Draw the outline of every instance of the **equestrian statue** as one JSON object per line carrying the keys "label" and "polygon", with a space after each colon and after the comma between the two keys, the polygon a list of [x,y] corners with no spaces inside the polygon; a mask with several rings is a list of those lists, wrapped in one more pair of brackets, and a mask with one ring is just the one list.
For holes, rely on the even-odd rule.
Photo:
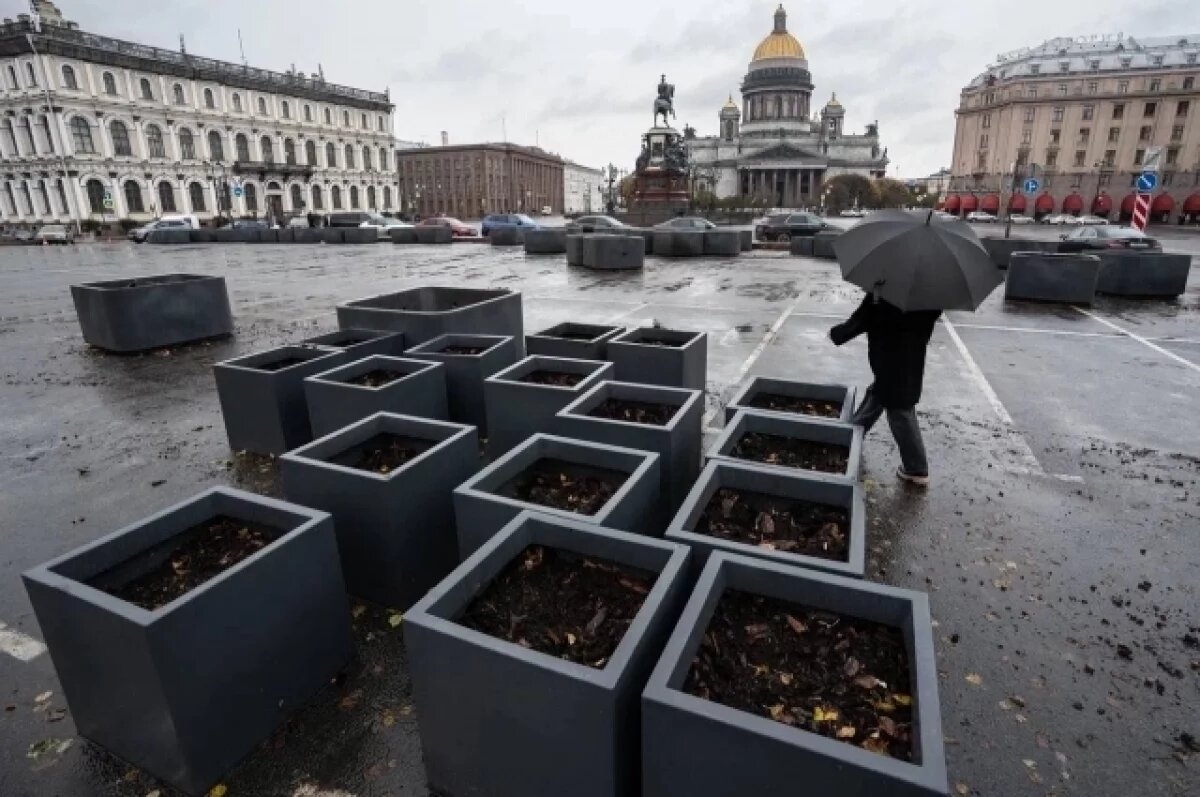
{"label": "equestrian statue", "polygon": [[668,113],[672,119],[676,116],[673,104],[673,99],[675,90],[675,86],[666,82],[664,73],[657,88],[658,95],[654,102],[654,122],[656,127],[658,124],[658,120],[660,113],[663,119],[663,126],[669,128]]}

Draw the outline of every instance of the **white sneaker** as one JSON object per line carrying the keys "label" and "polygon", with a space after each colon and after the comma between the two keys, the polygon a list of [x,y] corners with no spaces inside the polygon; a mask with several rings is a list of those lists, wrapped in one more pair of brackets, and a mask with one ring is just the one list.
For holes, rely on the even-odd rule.
{"label": "white sneaker", "polygon": [[929,477],[920,475],[906,473],[901,466],[896,472],[897,477],[906,482],[918,487],[925,488],[929,487]]}

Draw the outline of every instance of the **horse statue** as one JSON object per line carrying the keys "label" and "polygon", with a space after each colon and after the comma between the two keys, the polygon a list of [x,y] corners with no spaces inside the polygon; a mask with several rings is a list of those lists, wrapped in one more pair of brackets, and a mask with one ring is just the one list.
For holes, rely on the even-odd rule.
{"label": "horse statue", "polygon": [[661,114],[663,121],[663,126],[669,126],[668,113],[672,119],[676,116],[673,104],[673,98],[675,90],[675,86],[666,82],[665,77],[663,73],[658,88],[658,95],[654,102],[654,122],[656,127],[658,124],[658,119]]}

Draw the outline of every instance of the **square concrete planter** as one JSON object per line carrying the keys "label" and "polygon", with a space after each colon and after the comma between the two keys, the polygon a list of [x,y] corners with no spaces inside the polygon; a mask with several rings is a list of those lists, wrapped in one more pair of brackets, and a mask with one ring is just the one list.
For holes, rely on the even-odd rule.
{"label": "square concrete planter", "polygon": [[565,252],[567,265],[570,266],[582,267],[584,265],[583,254],[585,236],[582,234],[567,234],[565,241]]}
{"label": "square concrete planter", "polygon": [[[24,573],[24,581],[79,734],[187,794],[202,795],[268,736],[287,715],[327,684],[351,656],[349,613],[331,518],[325,513],[226,488],[215,488]],[[150,572],[173,554],[185,531],[220,516],[269,527],[279,535],[269,544],[163,606],[150,611],[109,593]]]}
{"label": "square concrete planter", "polygon": [[[707,350],[707,333],[645,327],[633,329],[610,340],[607,349],[608,359],[615,365],[615,378],[620,381],[662,385],[704,391],[706,384]],[[663,341],[672,345],[659,345],[653,341]]]}
{"label": "square concrete planter", "polygon": [[530,254],[560,254],[565,253],[567,232],[565,228],[547,228],[543,229],[532,229],[525,232],[524,239],[525,253]]}
{"label": "square concrete planter", "polygon": [[345,328],[355,327],[403,332],[410,347],[449,333],[513,336],[523,355],[523,321],[521,293],[502,289],[473,289],[430,286],[410,289],[340,304],[336,307],[339,326]]}
{"label": "square concrete planter", "polygon": [[[488,432],[487,454],[494,459],[535,433],[553,431],[557,412],[578,398],[600,381],[612,378],[613,368],[612,363],[533,355],[489,377],[483,382]],[[521,381],[543,370],[583,377],[573,386],[548,385]]]}
{"label": "square concrete planter", "polygon": [[[584,523],[523,512],[405,615],[405,640],[427,776],[432,790],[449,795],[486,795],[496,797],[636,797],[639,793],[641,746],[639,704],[644,683],[686,597],[686,549],[678,546]],[[651,571],[657,578],[610,659],[599,669],[531,650],[456,623],[482,591],[532,544]]]}
{"label": "square concrete planter", "polygon": [[843,233],[839,232],[818,232],[813,237],[813,256],[817,258],[828,259],[836,259],[836,255],[834,249],[834,242]]}
{"label": "square concrete planter", "polygon": [[1104,253],[1100,255],[1101,267],[1097,289],[1097,293],[1131,297],[1150,297],[1171,298],[1180,296],[1186,291],[1192,256],[1185,254],[1156,253]]}
{"label": "square concrete planter", "polygon": [[423,244],[451,244],[453,241],[453,232],[450,228],[441,226],[418,226],[414,228],[416,243]]}
{"label": "square concrete planter", "polygon": [[[472,554],[522,511],[527,510],[551,517],[591,523],[639,533],[648,533],[660,499],[660,459],[656,453],[575,440],[538,433],[455,489],[454,499],[459,555],[464,559]],[[582,476],[599,471],[619,474],[625,480],[600,508],[591,514],[577,513],[519,499],[513,495],[513,481],[542,460],[562,461],[578,468],[577,474]]]}
{"label": "square concrete planter", "polygon": [[[458,565],[452,490],[479,470],[478,436],[472,427],[405,416],[380,413],[284,455],[280,462],[285,497],[332,514],[347,589],[350,593],[383,606],[405,610]],[[387,474],[355,467],[371,448],[394,443],[428,448]]]}
{"label": "square concrete planter", "polygon": [[579,359],[604,360],[607,349],[607,341],[625,331],[622,327],[565,322],[554,326],[533,335],[526,336],[526,350],[528,354]]}
{"label": "square concrete planter", "polygon": [[226,226],[215,231],[215,241],[223,243],[248,243],[257,242],[257,229],[244,227],[237,228]]}
{"label": "square concrete planter", "polygon": [[704,255],[705,231],[695,230],[685,231],[655,230],[653,245],[653,255],[667,257],[694,257]]}
{"label": "square concrete planter", "polygon": [[[746,410],[758,413],[781,415],[787,417],[812,418],[848,422],[854,413],[855,387],[833,384],[820,384],[766,377],[755,376],[735,393],[725,408],[725,419],[728,423],[738,411]],[[775,395],[805,400],[841,403],[840,415],[834,418],[753,406],[757,399],[765,395]]]}
{"label": "square concrete planter", "polygon": [[373,355],[401,356],[405,347],[404,335],[400,333],[390,333],[385,331],[364,329],[341,329],[336,331],[305,339],[298,344],[341,350],[346,353],[348,360],[354,360]]}
{"label": "square concrete planter", "polygon": [[299,244],[315,244],[324,242],[324,234],[320,228],[301,227],[292,229],[292,242]]}
{"label": "square concrete planter", "polygon": [[[818,478],[854,482],[858,479],[861,462],[863,433],[861,427],[844,423],[749,411],[740,411],[730,420],[709,451],[709,459],[745,464],[754,464],[791,473],[800,473]],[[731,452],[746,433],[757,433],[841,446],[849,450],[846,471],[836,473],[763,463],[734,456]]]}
{"label": "square concrete planter", "polygon": [[[443,366],[437,363],[379,355],[373,355],[314,375],[303,380],[313,437],[322,437],[379,412],[385,412],[441,420],[447,420],[446,386]],[[378,387],[354,384],[354,380],[368,376],[374,372],[387,372],[402,375]]]}
{"label": "square concrete planter", "polygon": [[191,242],[191,229],[169,228],[152,230],[146,235],[146,242],[154,244],[185,244]]}
{"label": "square concrete planter", "polygon": [[1099,257],[1090,255],[1017,252],[1011,256],[1005,286],[1005,299],[1042,301],[1091,305],[1094,299],[1100,275],[1101,262]]}
{"label": "square concrete planter", "polygon": [[[668,520],[690,490],[699,472],[702,455],[702,417],[704,409],[703,392],[605,380],[557,413],[555,433],[567,437],[659,453],[663,498],[661,505],[664,521]],[[674,412],[665,425],[659,425],[598,417],[592,414],[609,399],[670,406]],[[663,522],[655,526],[662,529],[667,524]]]}
{"label": "square concrete planter", "polygon": [[582,258],[582,266],[599,270],[636,270],[644,267],[644,240],[639,236],[610,233],[584,235]]}
{"label": "square concrete planter", "polygon": [[353,227],[353,228],[341,228],[341,242],[347,244],[373,244],[378,243],[379,239],[377,230],[373,228],[363,228]]}
{"label": "square concrete planter", "polygon": [[[698,573],[713,552],[725,552],[758,558],[784,565],[814,569],[850,577],[862,578],[865,570],[865,507],[862,489],[858,484],[816,479],[754,464],[713,461],[706,466],[667,529],[665,536],[668,540],[688,545],[693,551],[693,569]],[[831,505],[845,510],[849,515],[846,556],[843,561],[764,547],[745,542],[727,539],[697,530],[707,505],[722,488],[759,494],[773,499],[798,500]]]}
{"label": "square concrete planter", "polygon": [[[237,452],[243,450],[260,454],[281,454],[312,439],[304,382],[306,377],[328,370],[345,362],[345,353],[336,350],[302,346],[286,346],[218,363],[212,367],[230,448]],[[278,363],[289,363],[279,368]]]}
{"label": "square concrete planter", "polygon": [[[924,594],[720,552],[710,557],[643,694],[643,797],[793,797],[798,794],[906,797],[944,797],[948,791],[929,603]],[[902,686],[912,698],[914,762],[903,761],[691,695],[682,689],[720,598],[727,591],[740,591],[891,626],[903,632],[908,656],[911,683]]]}
{"label": "square concrete planter", "polygon": [[180,273],[71,285],[71,292],[82,334],[86,342],[96,347],[115,352],[133,352],[226,335],[233,333],[232,313],[224,278]]}
{"label": "square concrete planter", "polygon": [[282,228],[277,230],[276,231],[275,242],[290,244],[295,242],[295,228]]}
{"label": "square concrete planter", "polygon": [[739,230],[739,236],[740,248],[742,252],[753,251],[754,233],[753,229],[748,230]]}
{"label": "square concrete planter", "polygon": [[704,254],[715,256],[738,256],[742,250],[742,243],[740,231],[728,229],[704,230]]}
{"label": "square concrete planter", "polygon": [[403,228],[393,228],[388,230],[389,237],[392,243],[397,244],[413,244],[417,243],[417,237],[416,228],[409,227]]}
{"label": "square concrete planter", "polygon": [[[449,418],[453,421],[477,426],[481,435],[487,435],[487,415],[485,403],[485,380],[490,376],[514,364],[518,358],[516,342],[509,336],[495,336],[451,334],[438,337],[408,350],[405,357],[443,364],[446,385]],[[475,354],[468,350],[479,350]]]}
{"label": "square concrete planter", "polygon": [[812,236],[797,236],[792,238],[789,243],[789,253],[794,256],[814,257],[814,240]]}

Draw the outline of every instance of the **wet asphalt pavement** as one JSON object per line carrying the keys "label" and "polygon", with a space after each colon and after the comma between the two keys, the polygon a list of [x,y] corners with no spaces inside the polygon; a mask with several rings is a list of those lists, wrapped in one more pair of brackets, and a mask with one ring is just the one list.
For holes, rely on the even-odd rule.
{"label": "wet asphalt pavement", "polygon": [[[866,438],[869,579],[929,592],[934,617],[951,793],[981,795],[1195,795],[1200,789],[1200,269],[1194,267],[1187,295],[1174,302],[1101,301],[1086,313],[1064,306],[1003,303],[1000,290],[975,314],[951,313],[931,342],[921,415],[933,471],[928,494],[902,488],[892,474],[899,460],[884,423]],[[137,247],[117,242],[62,249],[0,248],[0,625],[42,639],[18,575],[24,570],[213,485],[228,484],[268,493],[278,490],[272,461],[229,452],[209,367],[215,362],[335,329],[334,303],[415,285],[496,286],[522,290],[527,333],[566,320],[663,325],[709,331],[708,408],[714,414],[747,374],[868,384],[865,340],[834,349],[826,330],[855,307],[859,291],[840,282],[835,264],[772,253],[672,262],[650,258],[642,273],[606,274],[566,268],[562,256],[532,256],[470,244],[438,247],[224,246]],[[403,625],[393,628],[382,608],[362,607],[354,617],[357,653],[346,671],[225,780],[229,796],[426,795],[403,651]],[[0,795],[140,796],[166,788],[78,738],[47,654],[24,661],[0,651]],[[135,356],[108,356],[82,343],[68,289],[71,283],[176,271],[226,276],[237,321],[233,338]],[[1200,237],[1181,234],[1166,247],[1200,254]]]}

